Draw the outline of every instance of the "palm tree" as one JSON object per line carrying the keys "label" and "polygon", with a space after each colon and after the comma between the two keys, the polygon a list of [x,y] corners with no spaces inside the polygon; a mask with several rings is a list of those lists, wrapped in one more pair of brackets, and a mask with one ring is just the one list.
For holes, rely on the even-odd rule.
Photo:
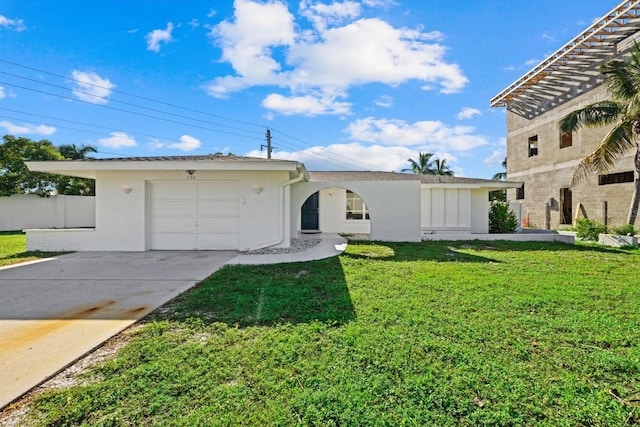
{"label": "palm tree", "polygon": [[497,173],[493,175],[492,180],[502,181],[506,180],[507,176],[507,157],[505,157],[502,163],[501,163],[503,167],[504,171],[500,172]]}
{"label": "palm tree", "polygon": [[66,144],[58,146],[58,151],[63,155],[65,159],[70,160],[76,160],[90,158],[89,153],[97,153],[98,151],[96,147],[89,144],[85,144],[78,148],[75,144]]}
{"label": "palm tree", "polygon": [[600,72],[605,78],[611,99],[594,103],[567,115],[560,120],[559,127],[563,132],[573,132],[584,126],[588,127],[613,126],[594,151],[581,160],[574,171],[571,184],[572,186],[592,172],[605,172],[611,169],[617,159],[635,148],[635,184],[627,222],[633,225],[636,220],[640,198],[640,46],[635,42],[629,61],[611,60],[600,67]]}
{"label": "palm tree", "polygon": [[410,172],[418,174],[429,175],[434,175],[434,170],[431,163],[431,157],[435,154],[426,152],[425,153],[419,152],[418,162],[410,158],[406,160],[410,163],[410,168],[402,169],[402,172]]}
{"label": "palm tree", "polygon": [[454,172],[450,169],[448,165],[446,165],[446,159],[441,160],[439,159],[435,159],[434,162],[435,166],[433,170],[433,174],[435,175],[448,176],[454,176]]}
{"label": "palm tree", "polygon": [[[56,187],[59,194],[72,195],[76,195],[95,196],[95,180],[86,178],[82,178],[67,176],[59,176],[56,183]],[[90,158],[89,153],[97,153],[98,151],[96,147],[89,144],[85,144],[78,148],[75,144],[67,144],[58,146],[58,150],[66,160],[78,160]]]}

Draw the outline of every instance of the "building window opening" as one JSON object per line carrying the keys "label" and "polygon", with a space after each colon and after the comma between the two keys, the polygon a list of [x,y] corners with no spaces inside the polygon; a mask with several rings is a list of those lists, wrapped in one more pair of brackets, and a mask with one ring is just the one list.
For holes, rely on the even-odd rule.
{"label": "building window opening", "polygon": [[525,197],[524,183],[522,186],[518,188],[516,188],[516,200],[523,200]]}
{"label": "building window opening", "polygon": [[560,149],[570,147],[572,146],[572,139],[573,133],[571,132],[561,132],[560,135]]}
{"label": "building window opening", "polygon": [[360,197],[355,193],[351,191],[347,190],[346,193],[346,220],[369,220],[370,218],[368,209],[366,205]]}
{"label": "building window opening", "polygon": [[598,177],[598,185],[606,185],[623,183],[634,182],[634,171],[628,171],[626,172],[616,173],[600,175]]}
{"label": "building window opening", "polygon": [[538,154],[538,136],[536,135],[531,137],[528,140],[528,156],[530,157],[539,155]]}
{"label": "building window opening", "polygon": [[572,219],[573,215],[572,208],[572,193],[570,188],[560,188],[560,204],[561,208],[560,213],[560,224],[572,224]]}

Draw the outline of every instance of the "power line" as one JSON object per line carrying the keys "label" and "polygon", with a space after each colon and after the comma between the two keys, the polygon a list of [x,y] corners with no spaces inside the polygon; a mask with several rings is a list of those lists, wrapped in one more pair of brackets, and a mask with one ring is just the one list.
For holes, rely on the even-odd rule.
{"label": "power line", "polygon": [[[194,118],[148,107],[114,99],[104,97],[87,92],[74,89],[72,91],[77,94],[80,94],[100,99],[106,99],[112,102],[121,104],[145,110],[159,113],[194,121],[237,130],[244,132],[251,132],[241,128],[240,128]],[[65,90],[69,89],[63,86],[57,85],[18,75],[1,71],[0,74],[3,74],[22,79],[40,84]],[[84,100],[93,105],[101,105],[99,104]]]}
{"label": "power line", "polygon": [[71,81],[107,90],[147,101],[188,111],[232,121],[263,128],[266,126],[263,125],[241,120],[228,117],[186,107],[142,96],[119,90],[80,80],[47,71],[33,67],[20,64],[0,58],[0,62],[10,64],[15,66],[50,75]]}
{"label": "power line", "polygon": [[7,82],[0,81],[0,84],[2,84],[30,91],[60,98],[92,105],[98,107],[105,108],[126,113],[168,122],[197,128],[246,138],[263,140],[262,137],[256,137],[229,132],[207,127],[182,122],[170,119],[150,115],[101,104],[96,104],[80,99],[76,99],[71,97],[22,86]]}
{"label": "power line", "polygon": [[[267,128],[266,126],[206,112],[142,96],[50,72],[45,70],[20,64],[0,58],[0,62],[61,78],[68,81],[73,81],[85,85],[103,89],[113,92],[154,103],[196,113],[244,124],[263,128]],[[304,146],[292,143],[279,142],[281,145],[292,146],[304,151],[306,155],[317,159],[321,161],[341,166],[352,167],[357,164],[370,168],[377,169],[378,167],[333,152],[323,146],[315,145],[281,131],[273,129],[286,137],[304,144]],[[246,138],[263,140],[263,137],[244,135],[178,121],[96,103],[14,84],[0,81],[2,84],[65,99],[135,115],[197,128]],[[197,122],[233,129],[255,135],[256,133],[245,129],[194,118],[132,103],[81,91],[76,89],[71,89],[76,93],[103,99],[133,107]],[[69,91],[70,88],[45,82],[16,74],[0,71],[0,73],[37,83]],[[315,149],[324,152],[326,156],[330,156],[333,160],[311,152]],[[133,134],[148,135],[137,132],[128,132]],[[102,127],[96,125],[82,124],[87,126]],[[165,139],[152,136],[152,138]]]}

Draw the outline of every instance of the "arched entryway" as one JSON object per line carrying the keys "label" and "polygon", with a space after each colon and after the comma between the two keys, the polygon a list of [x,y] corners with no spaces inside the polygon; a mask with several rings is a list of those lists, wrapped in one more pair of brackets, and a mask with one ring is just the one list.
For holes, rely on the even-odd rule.
{"label": "arched entryway", "polygon": [[356,192],[344,187],[329,187],[319,189],[307,197],[302,204],[299,215],[299,230],[303,233],[327,232],[329,233],[369,235],[371,231],[371,215],[364,199]]}

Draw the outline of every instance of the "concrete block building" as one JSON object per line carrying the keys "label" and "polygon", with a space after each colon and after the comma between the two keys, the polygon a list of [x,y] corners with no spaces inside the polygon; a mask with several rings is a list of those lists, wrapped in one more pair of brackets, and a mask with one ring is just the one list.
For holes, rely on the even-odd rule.
{"label": "concrete block building", "polygon": [[508,201],[522,203],[523,226],[552,229],[569,227],[576,218],[585,217],[614,225],[626,224],[635,179],[632,152],[622,157],[607,174],[593,174],[571,187],[572,174],[580,160],[593,151],[608,132],[610,128],[584,128],[574,133],[562,133],[559,129],[559,120],[570,112],[598,101],[610,99],[598,66],[614,58],[624,58],[635,40],[640,37],[640,0],[621,3],[492,99],[491,107],[507,107],[507,180],[524,182],[522,187],[508,190]]}

